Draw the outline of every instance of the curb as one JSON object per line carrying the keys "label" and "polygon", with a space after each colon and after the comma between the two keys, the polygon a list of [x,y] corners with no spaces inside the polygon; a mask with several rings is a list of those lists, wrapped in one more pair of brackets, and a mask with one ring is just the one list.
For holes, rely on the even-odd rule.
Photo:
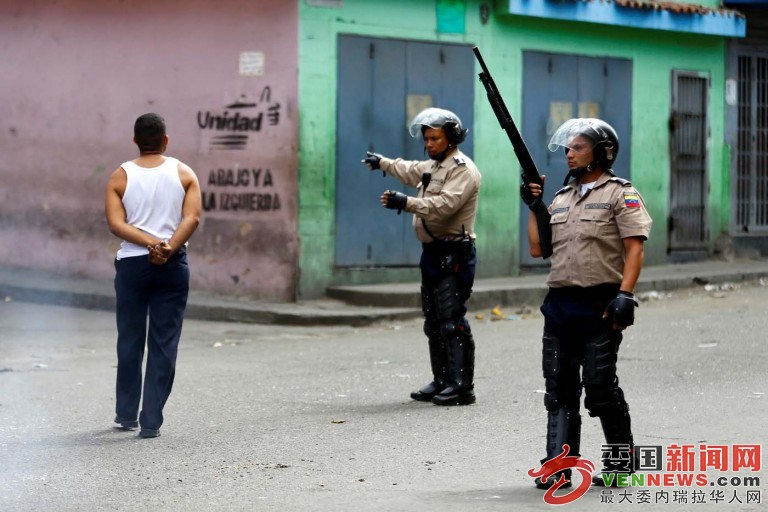
{"label": "curb", "polygon": [[[332,287],[327,290],[327,299],[294,303],[272,303],[232,299],[193,291],[189,297],[185,319],[213,321],[304,326],[331,326],[335,325],[362,326],[384,321],[408,320],[421,317],[419,282]],[[0,296],[14,301],[111,311],[115,310],[115,298],[109,281],[57,276],[26,269],[0,268]],[[711,260],[706,262],[645,267],[636,287],[637,294],[690,288],[711,284],[753,281],[768,277],[768,260],[726,261]],[[547,293],[545,274],[518,277],[477,279],[468,306],[471,311],[501,306],[539,306]]]}

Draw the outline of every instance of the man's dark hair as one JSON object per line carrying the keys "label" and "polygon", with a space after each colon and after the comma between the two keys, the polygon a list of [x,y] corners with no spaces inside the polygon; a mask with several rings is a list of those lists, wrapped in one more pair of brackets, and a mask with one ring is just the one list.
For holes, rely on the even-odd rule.
{"label": "man's dark hair", "polygon": [[159,115],[155,113],[148,113],[141,116],[135,121],[134,130],[134,135],[135,141],[141,153],[149,152],[162,151],[163,147],[164,138],[166,134],[166,127],[164,119]]}

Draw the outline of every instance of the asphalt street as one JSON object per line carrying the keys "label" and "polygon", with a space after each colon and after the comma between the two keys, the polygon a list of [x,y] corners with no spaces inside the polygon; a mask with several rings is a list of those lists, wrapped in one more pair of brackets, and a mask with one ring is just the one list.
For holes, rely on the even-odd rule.
{"label": "asphalt street", "polygon": [[[490,311],[473,311],[471,320],[477,344],[476,387],[477,405],[446,408],[410,401],[407,393],[428,381],[427,348],[419,320],[380,323],[365,327],[288,327],[189,320],[185,323],[175,383],[159,438],[146,440],[114,428],[115,330],[113,313],[28,304],[0,302],[0,511],[130,510],[419,511],[487,511],[552,510],[526,474],[543,457],[545,422],[540,356],[542,318],[538,312],[505,311],[504,320],[492,321]],[[768,412],[768,344],[768,282],[730,286],[726,285],[654,295],[638,308],[636,325],[627,330],[620,354],[619,373],[631,410],[637,445],[702,444],[723,445],[764,443]],[[759,489],[763,503],[746,503],[746,487],[727,487],[725,502],[679,502],[659,503],[620,502],[616,490],[612,502],[595,487],[565,510],[764,510],[768,496],[763,453]],[[602,438],[598,421],[584,414],[582,456],[598,463]],[[735,493],[743,503],[726,503]]]}

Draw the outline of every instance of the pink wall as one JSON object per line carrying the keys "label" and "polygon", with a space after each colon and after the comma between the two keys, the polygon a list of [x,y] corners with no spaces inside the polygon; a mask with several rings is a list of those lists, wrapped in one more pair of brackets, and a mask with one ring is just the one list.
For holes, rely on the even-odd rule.
{"label": "pink wall", "polygon": [[[295,1],[190,0],[142,1],[104,0],[19,0],[0,3],[0,155],[0,264],[52,270],[64,274],[111,278],[118,241],[108,230],[103,215],[103,196],[108,177],[122,162],[138,156],[131,139],[134,119],[151,110],[166,117],[170,141],[167,153],[186,162],[198,173],[207,206],[201,226],[189,244],[194,287],[225,293],[283,300],[294,299],[297,275],[297,112],[297,5]],[[260,67],[240,70],[241,51],[264,55],[262,76],[248,76]],[[221,130],[204,121],[221,118]]]}

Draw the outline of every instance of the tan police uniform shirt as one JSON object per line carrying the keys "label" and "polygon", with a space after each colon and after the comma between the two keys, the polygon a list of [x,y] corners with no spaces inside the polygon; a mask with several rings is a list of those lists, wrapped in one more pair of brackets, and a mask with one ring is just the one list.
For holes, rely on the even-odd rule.
{"label": "tan police uniform shirt", "polygon": [[625,258],[622,238],[634,237],[648,238],[652,223],[642,198],[631,183],[605,172],[583,197],[579,191],[579,184],[574,181],[557,193],[550,207],[553,251],[550,273],[546,284],[553,288],[572,286],[586,287],[607,283],[621,284]]}
{"label": "tan police uniform shirt", "polygon": [[[418,188],[417,197],[408,196],[405,211],[414,214],[413,224],[417,237],[421,242],[428,243],[434,241],[427,230],[436,238],[442,240],[461,240],[463,231],[474,240],[475,236],[474,228],[481,178],[480,173],[473,161],[456,148],[441,163],[434,160],[421,161],[381,158],[380,168],[407,185]],[[431,179],[426,191],[422,191],[422,176],[424,172],[431,172]]]}

